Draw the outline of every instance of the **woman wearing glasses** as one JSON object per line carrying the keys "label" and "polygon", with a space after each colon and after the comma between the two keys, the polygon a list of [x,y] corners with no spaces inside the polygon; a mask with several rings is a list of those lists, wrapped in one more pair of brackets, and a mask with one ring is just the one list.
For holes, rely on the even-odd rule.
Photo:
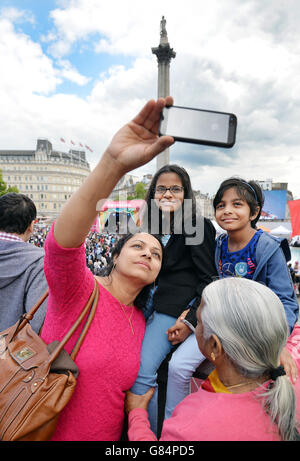
{"label": "woman wearing glasses", "polygon": [[[145,307],[144,311],[147,319],[146,330],[142,346],[140,370],[136,382],[130,391],[139,395],[144,394],[149,388],[157,386],[157,371],[163,361],[176,344],[181,344],[193,331],[180,319],[183,318],[193,326],[196,326],[196,311],[199,305],[202,292],[206,285],[210,283],[217,274],[214,263],[215,230],[213,224],[207,219],[196,215],[196,203],[189,176],[184,169],[176,165],[166,165],[155,174],[149,188],[146,199],[147,208],[142,217],[143,226],[149,233],[162,235],[162,240],[165,246],[163,266],[155,286],[144,301]],[[150,422],[153,432],[157,434],[157,422],[158,406],[156,389],[148,408]],[[168,392],[166,404],[166,408],[174,396]]]}

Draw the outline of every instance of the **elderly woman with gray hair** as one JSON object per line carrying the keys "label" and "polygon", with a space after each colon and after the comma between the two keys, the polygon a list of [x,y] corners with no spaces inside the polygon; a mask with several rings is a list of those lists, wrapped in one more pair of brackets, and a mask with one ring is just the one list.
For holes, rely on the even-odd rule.
{"label": "elderly woman with gray hair", "polygon": [[[171,418],[164,422],[160,441],[190,441],[194,440],[213,441],[275,441],[282,440],[286,441],[299,440],[296,415],[300,408],[300,403],[296,403],[300,395],[300,385],[299,380],[293,385],[280,365],[280,355],[285,345],[293,357],[299,370],[300,364],[300,326],[296,325],[290,338],[284,309],[280,300],[269,288],[257,282],[240,278],[226,278],[212,283],[204,289],[201,304],[197,312],[197,323],[196,334],[199,347],[204,356],[214,363],[215,369],[202,384],[198,391],[187,396],[175,409]],[[129,417],[129,437],[130,441],[157,440],[150,429],[146,411],[148,402],[152,395],[150,390],[143,397],[127,392],[126,407]]]}

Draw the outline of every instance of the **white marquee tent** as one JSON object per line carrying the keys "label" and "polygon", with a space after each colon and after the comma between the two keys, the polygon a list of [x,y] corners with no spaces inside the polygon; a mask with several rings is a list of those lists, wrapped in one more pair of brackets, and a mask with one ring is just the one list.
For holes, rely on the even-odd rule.
{"label": "white marquee tent", "polygon": [[291,231],[285,227],[281,225],[277,226],[279,227],[276,227],[270,231],[271,234],[278,237],[285,237],[287,238],[291,233]]}

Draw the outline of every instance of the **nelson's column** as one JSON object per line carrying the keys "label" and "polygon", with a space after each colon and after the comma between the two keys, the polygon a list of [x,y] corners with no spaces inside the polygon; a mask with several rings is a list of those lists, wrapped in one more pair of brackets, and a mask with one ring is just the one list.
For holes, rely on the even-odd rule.
{"label": "nelson's column", "polygon": [[[163,15],[160,24],[160,42],[158,47],[152,48],[152,53],[156,55],[158,63],[158,97],[165,97],[170,95],[170,64],[171,58],[175,58],[176,54],[170,46],[168,40],[166,28],[166,21]],[[163,166],[169,163],[169,149],[167,149],[157,156],[156,165],[157,170]]]}

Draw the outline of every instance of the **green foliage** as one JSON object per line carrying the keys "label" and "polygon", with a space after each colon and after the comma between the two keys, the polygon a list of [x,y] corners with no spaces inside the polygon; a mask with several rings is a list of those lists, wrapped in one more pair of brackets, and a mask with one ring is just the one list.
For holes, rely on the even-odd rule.
{"label": "green foliage", "polygon": [[136,185],[136,199],[144,199],[146,195],[147,190],[146,192],[145,186],[142,182],[138,182]]}
{"label": "green foliage", "polygon": [[10,192],[14,192],[19,193],[19,191],[17,187],[15,186],[9,187],[8,188],[6,183],[3,179],[2,172],[0,169],[0,196],[4,195],[5,194]]}

